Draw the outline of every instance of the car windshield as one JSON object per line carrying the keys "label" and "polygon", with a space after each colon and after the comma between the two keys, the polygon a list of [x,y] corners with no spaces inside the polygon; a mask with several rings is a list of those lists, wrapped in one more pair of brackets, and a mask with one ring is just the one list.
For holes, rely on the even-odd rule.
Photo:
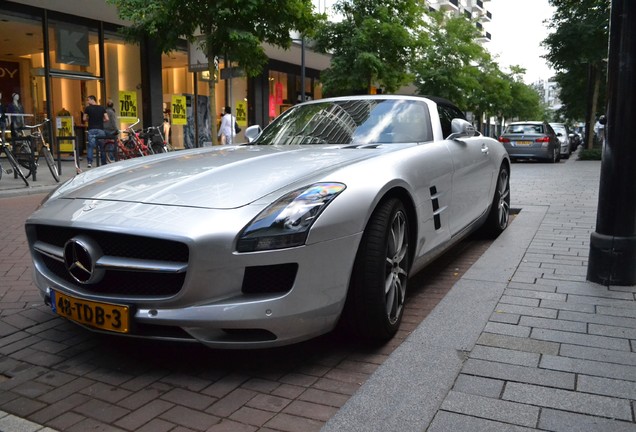
{"label": "car windshield", "polygon": [[508,126],[504,132],[504,134],[540,134],[544,133],[543,129],[543,125],[539,124],[514,124]]}
{"label": "car windshield", "polygon": [[424,142],[433,140],[433,135],[427,106],[423,101],[400,99],[368,99],[319,102],[292,107],[272,122],[252,144],[257,145],[271,145],[346,144],[359,145]]}

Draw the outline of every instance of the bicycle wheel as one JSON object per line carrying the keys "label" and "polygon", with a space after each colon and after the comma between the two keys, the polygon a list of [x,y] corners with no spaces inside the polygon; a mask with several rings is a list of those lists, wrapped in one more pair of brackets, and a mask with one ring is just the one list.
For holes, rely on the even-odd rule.
{"label": "bicycle wheel", "polygon": [[43,145],[40,151],[44,154],[44,158],[51,173],[56,182],[60,182],[60,178],[57,165],[54,159],[48,146]]}
{"label": "bicycle wheel", "polygon": [[108,164],[115,162],[117,159],[115,152],[116,146],[116,141],[112,140],[108,140],[110,141],[105,141],[103,147],[103,151],[105,154],[106,160]]}
{"label": "bicycle wheel", "polygon": [[28,178],[31,175],[33,166],[35,162],[33,158],[33,153],[29,143],[24,141],[16,143],[13,149],[13,154],[14,158],[20,166],[24,168],[24,176]]}
{"label": "bicycle wheel", "polygon": [[14,171],[15,174],[21,178],[27,187],[29,186],[28,180],[22,171],[19,165],[11,152],[7,150],[6,146],[4,149],[7,159],[12,167]]}

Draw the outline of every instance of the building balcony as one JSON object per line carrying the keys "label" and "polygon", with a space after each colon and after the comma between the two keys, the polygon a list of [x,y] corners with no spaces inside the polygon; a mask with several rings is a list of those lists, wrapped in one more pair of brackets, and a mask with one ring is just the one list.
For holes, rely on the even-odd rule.
{"label": "building balcony", "polygon": [[490,22],[492,19],[492,13],[488,11],[485,11],[480,15],[479,20],[482,22]]}
{"label": "building balcony", "polygon": [[491,34],[488,32],[483,32],[483,34],[476,39],[478,41],[482,43],[485,42],[490,42],[491,40]]}
{"label": "building balcony", "polygon": [[474,12],[480,12],[484,11],[484,7],[483,2],[482,0],[473,0],[472,4],[472,8]]}
{"label": "building balcony", "polygon": [[459,11],[459,0],[439,0],[438,2],[440,10],[447,11]]}

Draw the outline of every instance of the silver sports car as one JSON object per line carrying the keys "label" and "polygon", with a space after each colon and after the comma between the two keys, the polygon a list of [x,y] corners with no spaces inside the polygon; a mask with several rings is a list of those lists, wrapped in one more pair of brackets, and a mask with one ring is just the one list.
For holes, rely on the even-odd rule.
{"label": "silver sports car", "polygon": [[246,129],[250,144],[193,149],[114,163],[78,175],[54,191],[26,221],[26,230],[35,268],[35,281],[53,312],[93,330],[146,338],[195,341],[217,348],[253,348],[278,346],[302,341],[331,331],[339,322],[356,337],[375,344],[393,337],[401,322],[408,277],[478,227],[495,236],[508,226],[510,160],[501,142],[480,135],[452,103],[438,98],[381,95],[323,99],[294,106],[261,131],[257,125]]}

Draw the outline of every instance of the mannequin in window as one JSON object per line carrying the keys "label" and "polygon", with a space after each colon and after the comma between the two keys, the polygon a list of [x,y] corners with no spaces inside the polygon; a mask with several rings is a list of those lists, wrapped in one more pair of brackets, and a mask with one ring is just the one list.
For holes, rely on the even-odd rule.
{"label": "mannequin in window", "polygon": [[170,120],[170,110],[167,103],[163,103],[163,132],[164,140],[166,144],[170,143],[169,135],[170,137],[170,129],[171,125]]}
{"label": "mannequin in window", "polygon": [[11,130],[12,136],[16,136],[16,132],[24,127],[24,116],[20,114],[24,114],[24,109],[20,102],[20,95],[17,93],[12,93],[12,102],[8,105],[7,112],[11,114],[19,114],[17,115],[11,115]]}

